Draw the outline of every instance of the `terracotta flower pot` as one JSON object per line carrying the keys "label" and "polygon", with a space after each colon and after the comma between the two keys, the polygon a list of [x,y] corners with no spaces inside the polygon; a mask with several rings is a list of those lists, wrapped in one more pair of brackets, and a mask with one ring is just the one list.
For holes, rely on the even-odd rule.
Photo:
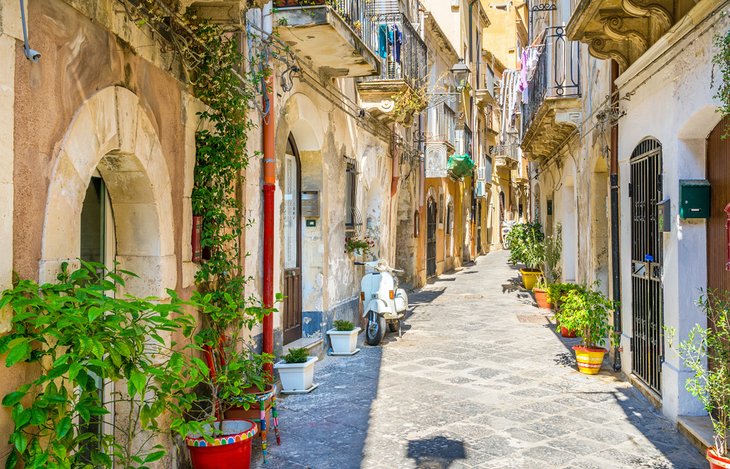
{"label": "terracotta flower pot", "polygon": [[578,368],[581,373],[594,375],[599,373],[604,357],[608,350],[601,348],[594,348],[582,346],[574,346],[573,349],[575,351]]}
{"label": "terracotta flower pot", "polygon": [[715,447],[707,448],[706,457],[710,465],[710,469],[730,469],[730,458],[717,455]]}
{"label": "terracotta flower pot", "polygon": [[547,290],[535,287],[533,288],[533,292],[536,301],[539,308],[545,309],[549,309],[552,307],[548,301],[547,296]]}
{"label": "terracotta flower pot", "polygon": [[565,338],[574,338],[577,336],[576,335],[575,331],[568,330],[566,327],[562,326],[561,327],[561,336]]}
{"label": "terracotta flower pot", "polygon": [[[248,410],[241,406],[235,406],[230,408],[223,413],[226,420],[250,420],[256,423],[259,432],[261,428],[259,421],[261,417],[261,412],[260,405],[257,398],[257,401],[251,404]],[[259,391],[257,387],[248,388],[245,392],[259,396],[267,394],[272,394],[274,387],[270,383],[263,392]],[[264,409],[267,422],[267,428],[271,428],[269,424],[268,425],[271,416],[272,398],[270,395],[268,398],[264,400]]]}

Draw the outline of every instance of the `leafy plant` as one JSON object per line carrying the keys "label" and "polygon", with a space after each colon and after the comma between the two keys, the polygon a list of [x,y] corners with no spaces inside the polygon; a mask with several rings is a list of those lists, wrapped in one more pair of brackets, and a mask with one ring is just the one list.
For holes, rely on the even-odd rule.
{"label": "leafy plant", "polygon": [[345,246],[346,252],[351,253],[358,249],[362,250],[363,254],[367,254],[369,252],[373,249],[375,245],[374,241],[370,238],[366,236],[361,238],[357,237],[350,237],[346,239],[346,244]]}
{"label": "leafy plant", "polygon": [[556,315],[559,319],[560,307],[562,299],[568,292],[575,290],[581,290],[586,288],[580,285],[572,283],[558,283],[549,284],[547,287],[547,298],[549,302],[553,304],[556,310]]}
{"label": "leafy plant", "polygon": [[505,244],[510,251],[509,262],[513,264],[525,263],[526,259],[526,250],[529,243],[542,242],[544,238],[541,225],[537,222],[533,223],[522,223],[514,225],[505,238]]}
{"label": "leafy plant", "polygon": [[[717,51],[713,57],[713,64],[718,66],[721,75],[717,92],[714,96],[722,102],[719,111],[723,117],[730,115],[730,32],[726,32],[724,35],[720,34],[716,36],[714,41]],[[726,131],[723,138],[727,136],[727,128]]]}
{"label": "leafy plant", "polygon": [[527,269],[542,272],[545,263],[546,255],[546,247],[543,241],[545,236],[541,232],[534,229],[527,230],[527,236],[522,248],[522,261],[525,265]]}
{"label": "leafy plant", "polygon": [[608,337],[613,344],[617,339],[609,322],[610,312],[616,308],[615,303],[602,293],[592,288],[585,288],[571,289],[561,297],[560,308],[560,325],[574,332],[583,340],[583,345],[589,348],[598,348],[604,346]]}
{"label": "leafy plant", "polygon": [[561,274],[560,262],[562,251],[562,224],[557,224],[555,234],[545,237],[544,242],[544,262],[543,275],[547,284],[552,284],[560,278]]}
{"label": "leafy plant", "polygon": [[350,331],[354,330],[355,326],[352,322],[344,320],[338,320],[334,321],[334,326],[335,330],[340,331]]}
{"label": "leafy plant", "polygon": [[689,331],[687,339],[679,344],[676,350],[680,357],[693,374],[685,383],[686,389],[701,402],[710,416],[713,427],[716,452],[720,457],[729,457],[730,451],[730,293],[726,291],[711,290],[699,297],[698,304],[707,316],[707,328],[697,324]]}
{"label": "leafy plant", "polygon": [[309,359],[309,351],[305,348],[295,348],[289,350],[287,354],[284,357],[284,361],[289,364],[304,363]]}
{"label": "leafy plant", "polygon": [[423,85],[415,88],[408,87],[403,91],[397,94],[392,97],[394,104],[393,110],[394,120],[399,123],[404,124],[408,123],[414,114],[421,112],[428,104],[427,86]]}
{"label": "leafy plant", "polygon": [[[2,405],[11,409],[14,428],[8,439],[13,448],[6,467],[16,467],[21,460],[25,467],[111,467],[113,461],[126,467],[143,467],[164,457],[166,452],[163,446],[150,444],[151,437],[141,443],[134,438],[141,432],[164,433],[158,422],[162,416],[169,418],[169,429],[180,434],[201,430],[206,422],[187,422],[184,417],[194,404],[195,394],[188,392],[207,377],[208,368],[200,359],[189,356],[196,351],[178,347],[168,338],[177,335],[189,339],[192,335],[194,322],[191,316],[183,313],[184,302],[170,289],[170,303],[160,302],[153,298],[117,297],[119,287],[124,287],[125,279],[113,272],[104,273],[104,265],[82,261],[82,267],[70,273],[67,263],[63,263],[56,282],[40,285],[30,280],[21,280],[0,296],[0,308],[11,307],[14,313],[11,332],[0,340],[0,354],[8,353],[4,364],[11,368],[27,362],[34,365],[33,379],[3,397]],[[122,405],[127,416],[123,423],[107,421],[108,407]],[[98,432],[101,425],[112,425],[114,430],[109,434]],[[103,386],[111,390],[106,397],[102,391]],[[132,272],[120,271],[124,276],[135,276]]]}

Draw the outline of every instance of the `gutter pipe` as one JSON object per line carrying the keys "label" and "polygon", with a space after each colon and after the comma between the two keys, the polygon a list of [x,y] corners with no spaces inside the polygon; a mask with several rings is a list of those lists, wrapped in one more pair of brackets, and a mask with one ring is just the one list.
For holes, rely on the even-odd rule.
{"label": "gutter pipe", "polygon": [[[611,125],[610,142],[610,201],[611,223],[612,274],[612,292],[613,300],[618,303],[621,297],[620,260],[620,244],[619,205],[618,148],[619,136],[618,123],[616,122]],[[611,63],[611,106],[613,110],[618,106],[619,98],[618,91],[615,82],[620,73],[618,64],[614,59]],[[622,323],[621,308],[619,304],[614,311],[614,331],[621,335]],[[613,370],[619,372],[621,368],[620,343],[614,347],[614,357]]]}
{"label": "gutter pipe", "polygon": [[[267,55],[264,66],[268,73],[267,77],[263,79],[263,104],[264,114],[262,118],[263,174],[263,296],[264,308],[273,308],[274,304],[273,284],[274,270],[274,195],[276,183],[275,134],[275,114],[273,89],[274,85],[274,75],[271,69],[270,59]],[[263,320],[263,340],[262,349],[263,353],[272,354],[274,349],[273,326],[273,313],[265,316]],[[272,17],[273,13],[271,1],[262,8],[262,24],[265,36],[269,37],[273,31]],[[273,376],[273,364],[267,364],[264,369]]]}

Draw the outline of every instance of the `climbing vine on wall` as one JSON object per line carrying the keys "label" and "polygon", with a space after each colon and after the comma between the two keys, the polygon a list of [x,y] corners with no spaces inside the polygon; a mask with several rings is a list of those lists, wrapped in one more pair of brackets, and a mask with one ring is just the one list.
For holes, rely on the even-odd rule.
{"label": "climbing vine on wall", "polygon": [[[730,31],[722,35],[716,36],[715,43],[717,51],[713,58],[713,63],[718,66],[720,74],[720,79],[718,89],[715,97],[721,100],[720,111],[723,117],[730,116]],[[726,129],[725,136],[728,134],[728,129]]]}

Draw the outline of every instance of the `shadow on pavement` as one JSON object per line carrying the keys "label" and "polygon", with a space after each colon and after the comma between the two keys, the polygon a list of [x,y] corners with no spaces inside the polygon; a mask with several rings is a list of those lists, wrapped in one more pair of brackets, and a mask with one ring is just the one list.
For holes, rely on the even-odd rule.
{"label": "shadow on pavement", "polygon": [[417,469],[448,469],[455,460],[466,459],[466,450],[462,441],[452,439],[442,436],[432,437],[432,438],[410,441],[408,445],[407,457],[414,460]]}

